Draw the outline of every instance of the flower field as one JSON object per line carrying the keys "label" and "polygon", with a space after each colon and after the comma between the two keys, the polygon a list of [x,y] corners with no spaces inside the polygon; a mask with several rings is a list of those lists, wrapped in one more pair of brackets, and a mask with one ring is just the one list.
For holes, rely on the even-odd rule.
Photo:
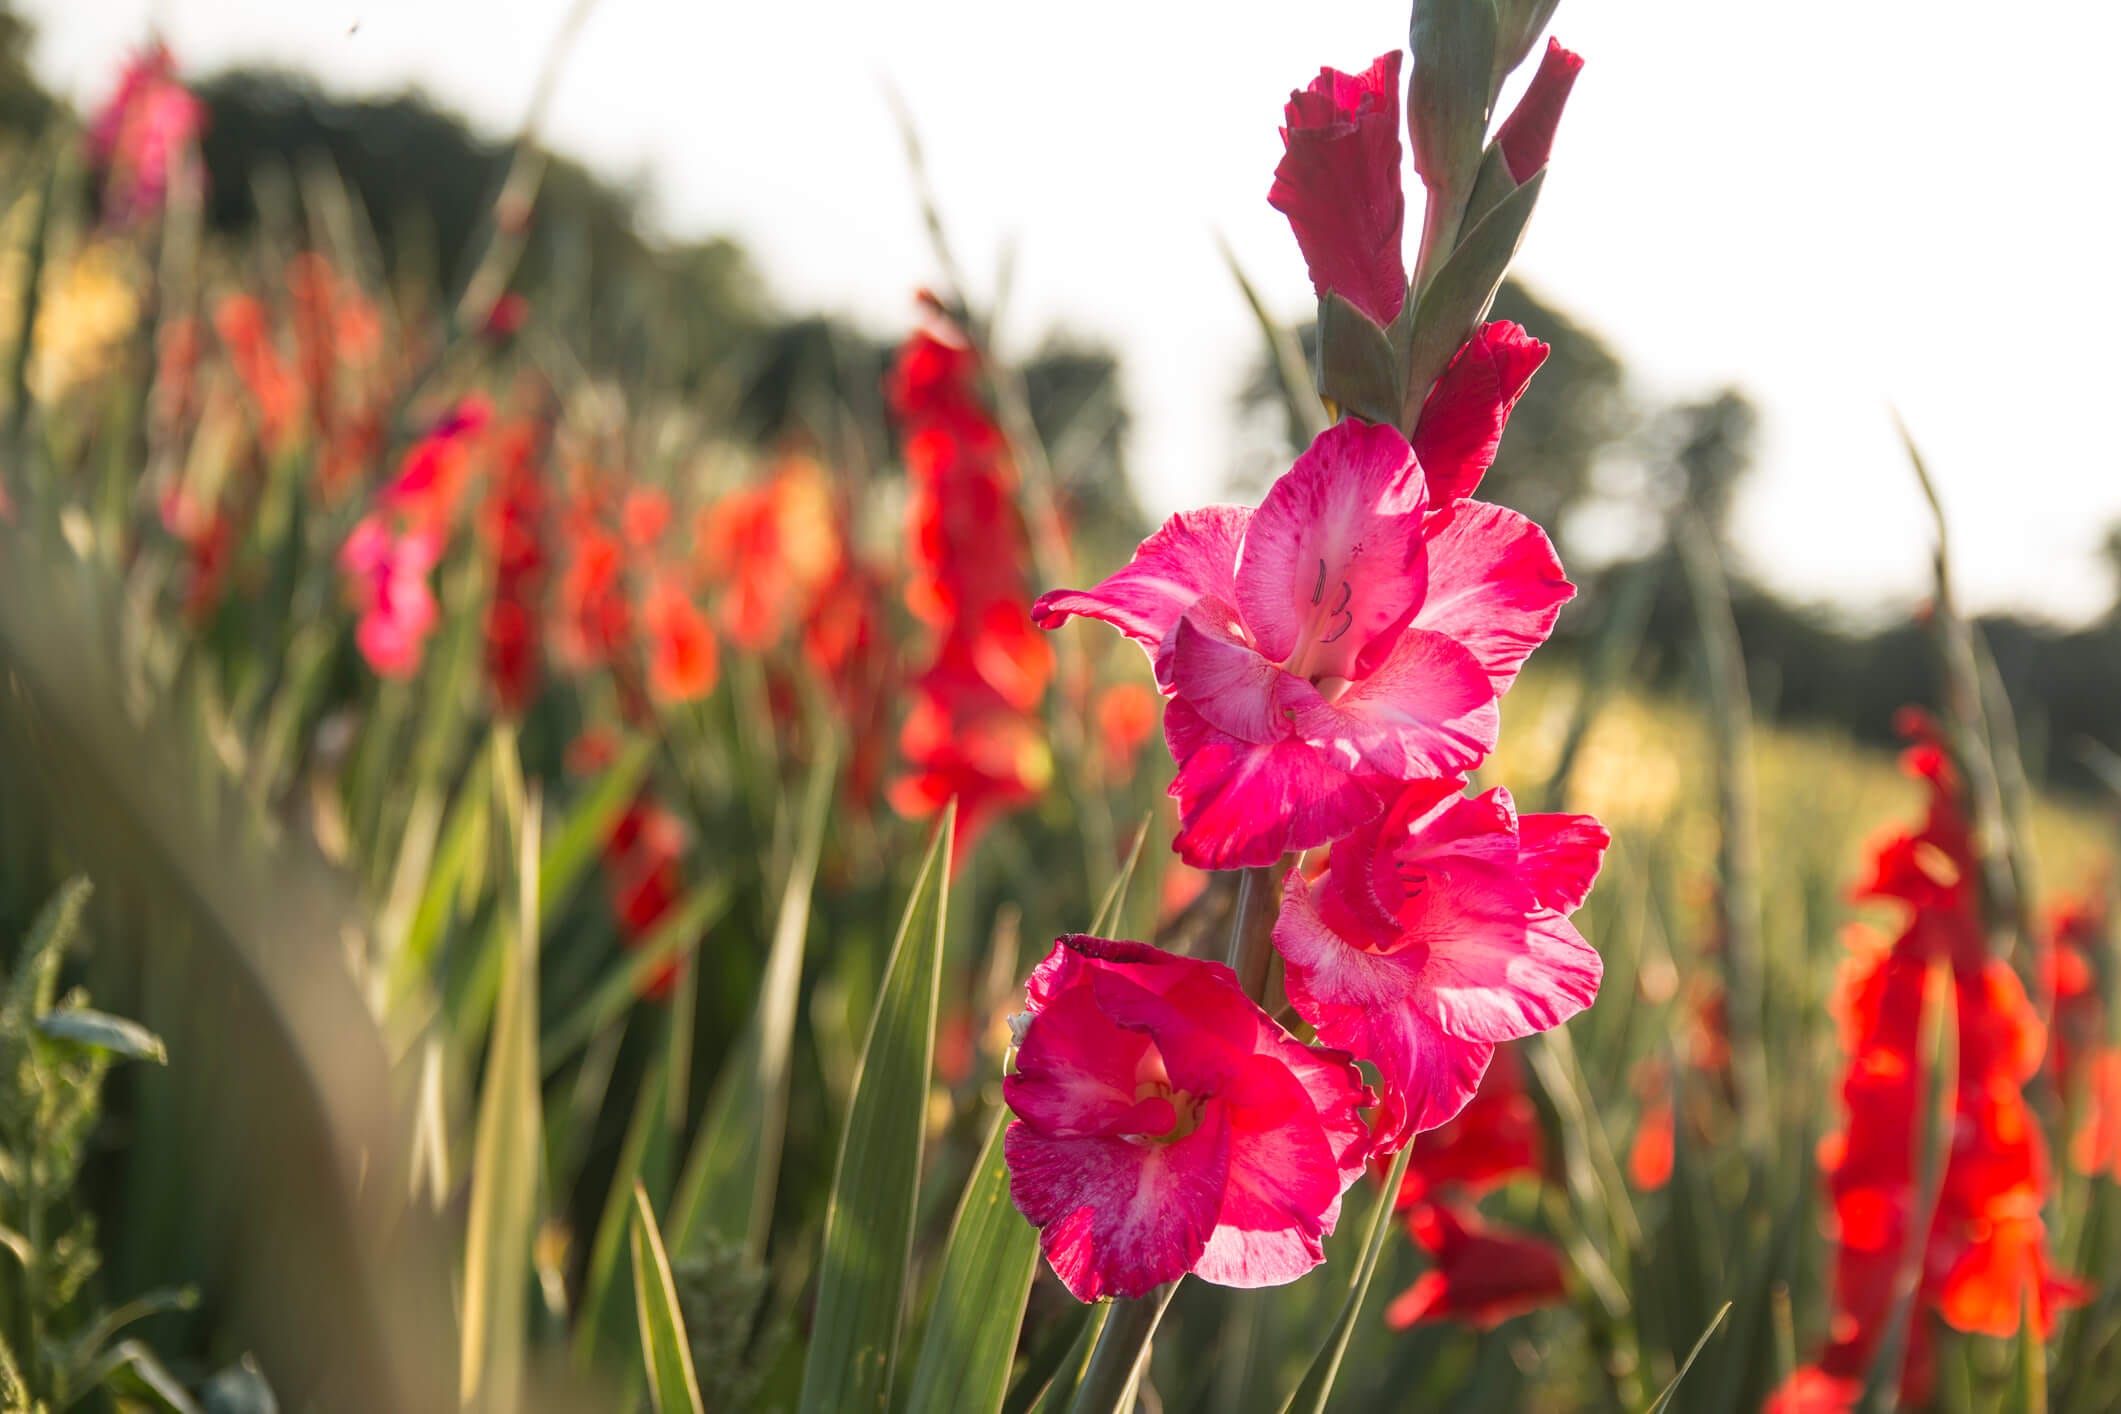
{"label": "flower field", "polygon": [[[1286,94],[1279,165],[1258,175],[1319,300],[1309,335],[1257,319],[1278,460],[1257,494],[1147,522],[1102,453],[1112,416],[1005,349],[958,269],[913,149],[939,270],[871,360],[832,345],[821,377],[776,376],[795,341],[652,320],[615,340],[547,206],[565,176],[527,131],[498,154],[463,260],[413,260],[347,171],[303,156],[254,181],[247,223],[220,220],[209,99],[160,42],[144,42],[95,107],[0,147],[0,1410],[898,1411],[2103,1411],[2121,1407],[2121,969],[2114,950],[2115,758],[2022,728],[2006,673],[1953,592],[1949,505],[1909,532],[1939,547],[1897,750],[1775,713],[1735,611],[1729,552],[1696,504],[1679,507],[1665,571],[1685,627],[1655,644],[1647,577],[1564,565],[1566,541],[1511,497],[1512,421],[1566,335],[1496,311],[1589,62],[1547,35],[1554,0],[1415,0],[1408,45]],[[2057,780],[2046,762],[2070,751],[2112,790]]]}

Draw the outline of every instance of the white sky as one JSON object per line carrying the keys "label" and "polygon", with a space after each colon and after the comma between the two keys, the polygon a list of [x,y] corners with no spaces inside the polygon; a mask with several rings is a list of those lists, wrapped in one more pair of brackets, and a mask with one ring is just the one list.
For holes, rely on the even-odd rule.
{"label": "white sky", "polygon": [[[1679,0],[1567,0],[1555,32],[1587,58],[1517,273],[1613,342],[1650,398],[1688,397],[1735,380],[1767,411],[1764,461],[1737,516],[1747,566],[1786,593],[1872,612],[1916,599],[1925,584],[1928,529],[1885,410],[1897,403],[1924,446],[1953,516],[1959,572],[1971,602],[2077,618],[2104,608],[2111,588],[2095,551],[2121,500],[2108,403],[2121,357],[2099,332],[2121,316],[2108,181],[2118,124],[2110,107],[2121,6],[2058,0],[2015,19],[1971,0],[1789,0],[1770,6]],[[1222,232],[1275,309],[1292,321],[1310,312],[1309,283],[1284,221],[1266,205],[1282,99],[1325,63],[1352,70],[1405,40],[1402,0],[1308,5],[1262,0],[1081,0],[1062,8],[970,0],[603,1],[569,60],[548,129],[555,145],[649,187],[658,221],[673,233],[728,232],[747,244],[782,304],[848,313],[882,333],[905,325],[913,287],[935,278],[882,85],[895,85],[915,115],[960,257],[980,282],[1008,240],[1018,243],[1011,330],[1025,342],[1055,323],[1109,340],[1123,356],[1136,423],[1132,460],[1145,504],[1158,513],[1214,496],[1238,446],[1228,409],[1257,337],[1214,245]],[[102,94],[122,53],[157,23],[190,73],[263,60],[304,68],[340,91],[392,90],[414,81],[491,131],[513,130],[569,0],[26,0],[46,79],[83,102]]]}

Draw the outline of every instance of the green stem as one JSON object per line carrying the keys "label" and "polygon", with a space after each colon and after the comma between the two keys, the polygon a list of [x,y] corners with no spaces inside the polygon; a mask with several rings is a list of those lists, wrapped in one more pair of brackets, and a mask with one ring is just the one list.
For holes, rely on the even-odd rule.
{"label": "green stem", "polygon": [[1263,904],[1272,888],[1273,865],[1245,869],[1241,875],[1228,948],[1228,960],[1246,994],[1256,1002],[1263,1002],[1271,956],[1272,916]]}
{"label": "green stem", "polygon": [[1151,1339],[1179,1283],[1173,1280],[1140,1298],[1115,1301],[1070,1408],[1070,1414],[1122,1414],[1133,1405],[1135,1392],[1148,1363]]}

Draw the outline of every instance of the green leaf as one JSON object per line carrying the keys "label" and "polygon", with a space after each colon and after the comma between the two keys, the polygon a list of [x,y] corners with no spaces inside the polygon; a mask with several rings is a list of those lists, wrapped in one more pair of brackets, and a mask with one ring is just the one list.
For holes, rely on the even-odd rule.
{"label": "green leaf", "polygon": [[1336,292],[1329,291],[1319,304],[1317,389],[1327,406],[1390,426],[1399,423],[1404,385],[1400,359],[1389,335]]}
{"label": "green leaf", "polygon": [[1419,297],[1413,324],[1413,337],[1404,384],[1404,401],[1396,420],[1403,431],[1410,428],[1434,383],[1462,343],[1485,316],[1521,242],[1544,181],[1544,169],[1504,197],[1473,226]]}
{"label": "green leaf", "polygon": [[1037,1235],[1011,1202],[1002,1141],[1008,1115],[997,1114],[966,1188],[953,1224],[907,1406],[912,1410],[999,1411],[1007,1390],[1019,1330],[1038,1260]]}
{"label": "green leaf", "polygon": [[630,1221],[632,1194],[643,1186],[640,1180],[644,1157],[663,1117],[667,1087],[667,1050],[660,1050],[649,1063],[636,1094],[634,1109],[622,1140],[606,1202],[593,1238],[581,1296],[575,1313],[574,1352],[578,1365],[586,1368],[594,1358],[610,1284],[617,1270],[621,1241]]}
{"label": "green leaf", "polygon": [[1306,441],[1316,437],[1329,423],[1306,367],[1303,349],[1295,336],[1271,315],[1225,239],[1218,241],[1223,257],[1258,325],[1267,356],[1276,373],[1287,413]]}
{"label": "green leaf", "polygon": [[390,997],[403,998],[417,980],[432,977],[436,951],[445,932],[460,910],[463,881],[479,857],[488,832],[492,795],[489,754],[478,753],[442,825],[441,832],[404,935],[389,951]]}
{"label": "green leaf", "polygon": [[43,907],[25,938],[5,1001],[5,1018],[18,1026],[48,1011],[56,998],[58,970],[63,955],[77,929],[92,887],[85,877],[69,880]]}
{"label": "green leaf", "polygon": [[682,1255],[702,1233],[742,1247],[755,1263],[762,1260],[778,1172],[786,1116],[790,1058],[813,887],[836,776],[836,753],[828,748],[813,761],[807,785],[798,846],[783,892],[755,1012],[719,1071],[671,1207],[667,1227],[672,1244]]}
{"label": "green leaf", "polygon": [[540,893],[547,916],[557,917],[566,904],[574,888],[611,833],[612,828],[636,794],[652,758],[653,745],[645,739],[630,743],[557,827],[540,861]]}
{"label": "green leaf", "polygon": [[696,887],[677,908],[660,921],[638,947],[631,948],[576,1008],[550,1027],[541,1046],[544,1074],[552,1075],[600,1030],[619,1019],[661,967],[694,951],[708,929],[721,917],[731,903],[732,891],[725,881],[713,880]]}
{"label": "green leaf", "polygon": [[459,1370],[461,1403],[493,1408],[516,1408],[521,1388],[537,1192],[541,1166],[541,1109],[536,1024],[537,996],[539,813],[534,797],[526,803],[516,791],[512,757],[503,756],[499,783],[516,819],[518,897],[500,976],[495,1019],[476,1123],[467,1227]]}
{"label": "green leaf", "polygon": [[150,1060],[158,1064],[167,1064],[166,1048],[161,1038],[137,1022],[85,1008],[70,1008],[45,1014],[36,1024],[38,1030],[47,1037],[110,1053],[125,1059]]}
{"label": "green leaf", "polygon": [[704,1414],[704,1408],[678,1303],[672,1271],[645,1190],[636,1183],[633,1190],[634,1211],[631,1232],[635,1295],[643,1354],[652,1402],[659,1414]]}
{"label": "green leaf", "polygon": [[1117,929],[1124,912],[1128,891],[1140,860],[1154,816],[1146,814],[1136,833],[1120,871],[1108,888],[1089,930],[1093,936],[1113,936],[1112,930]]}
{"label": "green leaf", "polygon": [[1731,1308],[1731,1302],[1726,1301],[1717,1311],[1699,1337],[1669,1383],[1647,1409],[1644,1414],[1659,1414],[1669,1408],[1679,1386],[1711,1337],[1718,1329]]}
{"label": "green leaf", "polygon": [[1392,1226],[1390,1218],[1412,1151],[1411,1143],[1401,1147],[1372,1212],[1361,1259],[1350,1276],[1347,1294],[1334,1324],[1289,1401],[1283,1406],[1285,1414],[1322,1414],[1375,1273],[1385,1239]]}
{"label": "green leaf", "polygon": [[1430,192],[1430,202],[1446,202],[1454,223],[1469,189],[1486,134],[1498,37],[1494,0],[1414,0],[1410,25],[1407,111],[1412,161]]}
{"label": "green leaf", "polygon": [[890,1390],[915,1220],[937,1010],[951,836],[956,814],[955,802],[942,813],[898,929],[850,1100],[827,1211],[818,1300],[799,1407],[806,1414],[881,1408]]}

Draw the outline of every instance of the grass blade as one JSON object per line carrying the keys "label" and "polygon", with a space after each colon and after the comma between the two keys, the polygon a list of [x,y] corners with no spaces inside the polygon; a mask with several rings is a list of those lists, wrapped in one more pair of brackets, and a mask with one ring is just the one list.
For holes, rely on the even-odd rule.
{"label": "grass blade", "polygon": [[1284,1408],[1284,1414],[1322,1414],[1372,1281],[1386,1238],[1392,1226],[1391,1215],[1412,1151],[1411,1143],[1400,1148],[1373,1211],[1361,1258],[1350,1278],[1348,1293],[1327,1338]]}
{"label": "grass blade", "polygon": [[1696,1341],[1670,1382],[1646,1410],[1646,1414],[1659,1414],[1669,1408],[1679,1386],[1710,1339],[1720,1327],[1731,1308],[1732,1302],[1726,1301],[1717,1311]]}
{"label": "grass blade", "polygon": [[597,855],[621,814],[633,799],[647,771],[652,756],[652,744],[644,739],[629,744],[554,832],[541,860],[539,886],[548,914],[557,917],[576,883]]}
{"label": "grass blade", "polygon": [[525,803],[519,796],[512,802],[520,816],[515,939],[502,970],[490,1055],[477,1118],[466,1246],[459,1375],[460,1402],[466,1407],[515,1408],[520,1398],[536,1199],[540,1170],[540,1104],[536,1022],[538,908],[538,812],[534,797]]}
{"label": "grass blade", "polygon": [[551,1076],[601,1029],[617,1021],[661,967],[694,951],[708,929],[719,919],[731,902],[732,891],[725,881],[709,881],[692,890],[679,907],[658,923],[639,947],[630,949],[578,1006],[549,1028],[541,1048],[544,1075]]}
{"label": "grass blade", "polygon": [[671,1207],[667,1229],[672,1246],[683,1254],[703,1232],[742,1246],[755,1262],[762,1258],[779,1164],[786,1114],[790,1056],[813,887],[836,775],[836,752],[826,748],[813,763],[807,786],[798,846],[784,889],[755,1012],[718,1074]]}
{"label": "grass blade", "polygon": [[644,1189],[636,1182],[631,1237],[636,1302],[644,1360],[652,1403],[658,1414],[704,1414],[704,1407],[677,1299],[673,1274]]}
{"label": "grass blade", "polygon": [[879,1408],[889,1393],[915,1221],[945,930],[949,845],[956,814],[954,803],[944,810],[900,921],[849,1104],[827,1213],[815,1324],[805,1363],[800,1409],[808,1414]]}
{"label": "grass blade", "polygon": [[1007,1115],[998,1113],[965,1190],[936,1285],[936,1297],[918,1359],[907,1407],[914,1410],[945,1409],[972,1414],[1000,1409],[1007,1390],[1019,1330],[1038,1261],[1037,1235],[1011,1203],[1002,1145]]}

